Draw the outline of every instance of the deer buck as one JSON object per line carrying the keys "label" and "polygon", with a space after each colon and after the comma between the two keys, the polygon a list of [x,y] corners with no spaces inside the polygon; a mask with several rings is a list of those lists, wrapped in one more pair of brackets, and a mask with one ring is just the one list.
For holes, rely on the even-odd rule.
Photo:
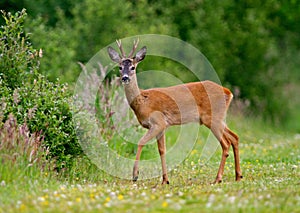
{"label": "deer buck", "polygon": [[222,156],[218,172],[214,183],[221,183],[226,159],[228,157],[230,145],[232,145],[234,154],[236,179],[237,182],[242,179],[239,160],[238,136],[228,128],[224,120],[226,115],[227,110],[233,97],[232,93],[227,89],[213,82],[209,81],[194,82],[180,85],[163,88],[154,88],[145,90],[139,89],[136,76],[136,70],[138,63],[144,59],[147,51],[146,46],[143,47],[133,56],[138,44],[138,39],[134,44],[132,50],[126,58],[120,39],[116,44],[120,50],[121,55],[115,50],[109,46],[107,50],[111,59],[119,65],[121,80],[124,86],[127,101],[134,112],[139,122],[143,127],[148,129],[147,133],[139,140],[133,171],[133,181],[138,180],[138,166],[143,146],[152,139],[156,137],[162,166],[162,184],[169,184],[167,172],[166,159],[165,131],[169,126],[197,122],[204,125],[209,128],[221,144],[222,150]]}

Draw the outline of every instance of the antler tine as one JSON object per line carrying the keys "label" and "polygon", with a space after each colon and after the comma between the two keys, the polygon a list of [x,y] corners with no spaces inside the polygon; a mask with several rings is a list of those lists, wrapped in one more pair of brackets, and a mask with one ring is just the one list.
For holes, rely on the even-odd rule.
{"label": "antler tine", "polygon": [[123,58],[126,58],[126,56],[122,46],[121,40],[116,40],[116,42],[118,46],[118,47],[120,50]]}
{"label": "antler tine", "polygon": [[135,51],[138,46],[139,41],[139,37],[136,41],[134,41],[133,47],[128,57],[131,58],[133,55]]}

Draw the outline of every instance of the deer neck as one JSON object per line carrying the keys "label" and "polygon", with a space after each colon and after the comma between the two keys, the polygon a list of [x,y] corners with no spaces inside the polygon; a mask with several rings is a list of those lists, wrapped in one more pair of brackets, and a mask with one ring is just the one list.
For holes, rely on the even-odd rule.
{"label": "deer neck", "polygon": [[136,97],[140,95],[140,90],[138,86],[136,75],[133,75],[131,78],[130,83],[124,85],[126,97],[129,104],[130,106],[131,104]]}

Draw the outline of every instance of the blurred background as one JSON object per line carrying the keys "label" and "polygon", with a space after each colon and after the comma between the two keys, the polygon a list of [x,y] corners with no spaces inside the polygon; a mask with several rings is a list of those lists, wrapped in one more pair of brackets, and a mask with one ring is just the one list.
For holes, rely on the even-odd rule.
{"label": "blurred background", "polygon": [[[100,49],[120,38],[142,34],[163,34],[173,36],[188,42],[200,50],[208,59],[218,74],[223,85],[230,88],[235,93],[235,102],[232,107],[231,114],[240,114],[262,119],[286,131],[300,132],[300,7],[300,3],[296,0],[268,0],[264,1],[254,0],[244,1],[226,0],[222,1],[214,0],[194,0],[188,1],[162,0],[122,0],[116,1],[107,0],[1,0],[0,5],[1,10],[14,13],[25,8],[28,15],[25,21],[25,31],[30,34],[30,41],[35,48],[44,50],[40,63],[40,72],[52,82],[59,78],[61,82],[74,83],[81,71],[78,62],[85,63]],[[181,66],[158,60],[153,60],[149,57],[140,70],[153,69],[168,70],[184,82],[197,81],[195,77],[186,72],[180,72]],[[0,24],[5,25],[4,19],[0,19]]]}

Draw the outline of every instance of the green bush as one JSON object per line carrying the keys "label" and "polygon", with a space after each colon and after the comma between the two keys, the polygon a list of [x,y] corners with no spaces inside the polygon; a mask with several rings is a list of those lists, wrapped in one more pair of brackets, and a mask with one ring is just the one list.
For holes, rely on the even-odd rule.
{"label": "green bush", "polygon": [[[36,18],[29,21],[30,25],[26,24],[26,29],[33,33],[31,40],[35,47],[42,48],[43,56],[40,60],[41,63],[39,68],[39,72],[47,77],[51,81],[56,81],[58,77],[61,82],[75,82],[80,72],[80,68],[76,62],[75,56],[77,55],[74,49],[77,44],[77,40],[70,37],[73,33],[72,29],[72,25],[66,22],[59,22],[55,28],[53,27],[46,26],[43,22],[41,18]],[[61,19],[65,19],[61,13]]]}
{"label": "green bush", "polygon": [[57,158],[59,164],[66,161],[71,157],[80,153],[81,152],[80,147],[77,142],[72,120],[72,113],[69,104],[71,100],[67,92],[67,86],[47,81],[43,76],[38,76],[40,77],[32,82],[27,82],[21,87],[14,90],[13,94],[7,93],[8,89],[4,86],[0,85],[2,108],[5,113],[4,117],[7,117],[9,113],[13,113],[16,117],[19,123],[26,122],[31,132],[37,132],[41,131],[43,136],[45,137],[44,142],[44,146],[48,148],[51,156]]}
{"label": "green bush", "polygon": [[64,167],[68,160],[82,152],[77,140],[72,119],[72,114],[70,106],[71,96],[68,92],[67,85],[51,82],[38,73],[39,62],[37,57],[39,52],[34,50],[29,41],[28,35],[23,33],[23,22],[26,16],[25,10],[14,15],[9,13],[4,15],[6,22],[6,26],[2,27],[0,40],[3,45],[1,45],[1,70],[5,71],[0,74],[0,123],[8,119],[8,115],[12,114],[16,117],[18,124],[26,124],[32,134],[39,132],[44,138],[42,146],[49,150],[49,156],[56,159],[58,169]]}
{"label": "green bush", "polygon": [[26,16],[26,11],[22,10],[21,12],[17,12],[14,16],[10,13],[6,13],[2,11],[4,20],[5,18],[6,25],[1,26],[0,37],[0,65],[1,75],[4,82],[9,88],[13,89],[18,87],[22,85],[22,82],[28,80],[36,75],[39,64],[38,60],[39,52],[33,48],[29,41],[28,35],[24,33],[23,28],[23,23]]}

